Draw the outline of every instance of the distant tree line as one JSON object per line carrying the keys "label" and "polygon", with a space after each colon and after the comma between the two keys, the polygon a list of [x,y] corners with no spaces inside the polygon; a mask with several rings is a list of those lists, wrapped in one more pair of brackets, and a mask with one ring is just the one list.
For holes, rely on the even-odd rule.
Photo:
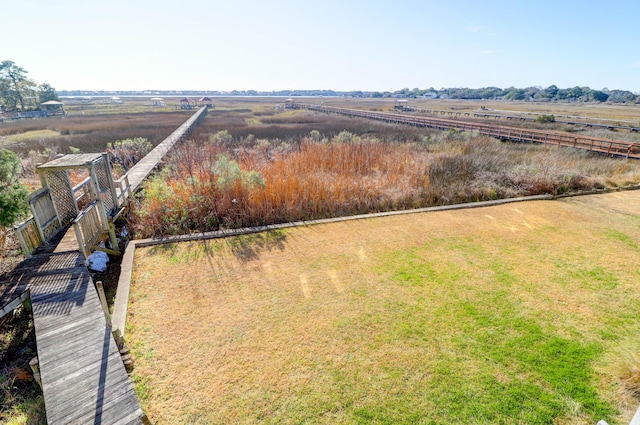
{"label": "distant tree line", "polygon": [[163,90],[127,91],[108,91],[68,90],[57,92],[62,96],[125,96],[129,95],[144,96],[203,96],[282,96],[286,97],[309,96],[372,98],[431,98],[454,99],[489,100],[546,101],[553,102],[602,102],[625,103],[640,103],[640,95],[626,90],[610,90],[606,88],[596,90],[586,87],[558,88],[555,84],[546,88],[538,87],[517,88],[513,87],[506,88],[486,87],[474,89],[470,88],[443,88],[413,89],[405,88],[395,91],[345,91],[323,90],[291,90],[269,91],[243,90],[223,91]]}
{"label": "distant tree line", "polygon": [[538,87],[517,88],[511,87],[504,89],[496,87],[485,87],[476,89],[468,88],[444,88],[437,90],[433,88],[425,89],[415,88],[411,90],[407,88],[393,92],[373,92],[369,93],[355,92],[366,97],[400,97],[409,98],[432,97],[451,99],[494,100],[546,101],[575,102],[598,102],[631,103],[640,103],[640,95],[624,90],[610,90],[606,88],[599,90],[594,90],[589,87],[558,88],[555,84],[546,88]]}
{"label": "distant tree line", "polygon": [[13,61],[5,60],[0,63],[0,111],[23,111],[39,109],[41,103],[51,100],[59,100],[58,95],[53,87],[45,83],[39,85],[34,81],[27,77],[28,72],[24,69],[14,63]]}

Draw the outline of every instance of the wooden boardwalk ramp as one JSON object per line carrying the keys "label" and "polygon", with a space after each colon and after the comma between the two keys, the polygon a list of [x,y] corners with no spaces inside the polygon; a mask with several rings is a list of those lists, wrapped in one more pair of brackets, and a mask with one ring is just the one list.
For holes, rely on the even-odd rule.
{"label": "wooden boardwalk ramp", "polygon": [[199,122],[203,118],[207,115],[207,107],[202,107],[169,136],[165,139],[136,164],[127,171],[132,192],[136,192],[141,186],[144,180],[148,177],[155,167],[159,164],[166,153],[179,141],[186,136],[189,136],[191,129],[195,127]]}
{"label": "wooden boardwalk ramp", "polygon": [[30,295],[33,309],[34,326],[37,338],[37,350],[48,424],[129,424],[142,423],[143,414],[135,395],[117,347],[105,318],[100,301],[82,257],[78,251],[63,253],[52,253],[37,255],[22,262],[9,276],[2,289],[0,305],[5,305],[16,299]]}
{"label": "wooden boardwalk ramp", "polygon": [[[112,332],[112,326],[108,324],[97,292],[78,246],[78,242],[68,224],[33,251],[34,255],[25,260],[0,282],[0,318],[25,301],[31,299],[39,365],[48,424],[140,424],[146,420],[134,392]],[[174,144],[190,134],[192,130],[208,112],[204,106],[192,116],[129,171],[130,191],[135,192]]]}

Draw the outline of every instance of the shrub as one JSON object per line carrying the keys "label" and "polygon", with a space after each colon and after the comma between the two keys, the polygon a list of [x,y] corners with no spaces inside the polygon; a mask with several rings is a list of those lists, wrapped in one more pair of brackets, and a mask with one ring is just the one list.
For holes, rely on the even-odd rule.
{"label": "shrub", "polygon": [[313,130],[309,133],[309,137],[312,141],[317,142],[321,140],[321,133],[317,130]]}
{"label": "shrub", "polygon": [[551,115],[540,115],[536,118],[536,122],[541,123],[553,123],[556,121],[554,115],[550,114]]}
{"label": "shrub", "polygon": [[233,142],[233,136],[231,136],[227,130],[221,130],[223,131],[219,131],[210,137],[210,142],[218,144],[222,146],[228,147],[232,146]]}
{"label": "shrub", "polygon": [[265,183],[264,180],[257,171],[242,171],[237,161],[230,160],[228,156],[223,154],[218,156],[216,161],[212,168],[212,170],[217,177],[216,183],[218,188],[223,189],[227,189],[238,182],[247,187],[252,187],[257,186],[264,187]]}
{"label": "shrub", "polygon": [[0,250],[4,248],[7,234],[10,230],[9,226],[13,225],[16,221],[26,216],[28,209],[28,190],[19,180],[22,170],[21,164],[19,158],[11,151],[4,149],[0,149],[0,189],[0,229]]}
{"label": "shrub", "polygon": [[153,146],[146,138],[138,137],[115,141],[117,142],[107,144],[107,151],[110,155],[113,162],[122,166],[126,171],[130,168],[152,150]]}
{"label": "shrub", "polygon": [[342,130],[337,136],[333,138],[333,142],[338,143],[356,143],[360,141],[360,137],[357,136],[350,132]]}

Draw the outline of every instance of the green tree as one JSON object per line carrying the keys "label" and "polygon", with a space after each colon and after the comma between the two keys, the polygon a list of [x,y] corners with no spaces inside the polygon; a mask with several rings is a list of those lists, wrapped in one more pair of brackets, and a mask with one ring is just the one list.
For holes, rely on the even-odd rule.
{"label": "green tree", "polygon": [[544,89],[544,91],[548,98],[552,99],[556,97],[558,93],[559,90],[557,86],[556,85],[552,85]]}
{"label": "green tree", "polygon": [[504,98],[506,100],[524,100],[525,98],[525,90],[523,89],[519,89],[512,87],[509,88],[505,90],[508,92],[505,93]]}
{"label": "green tree", "polygon": [[580,86],[575,86],[575,87],[567,89],[567,97],[569,98],[573,98],[577,99],[580,98],[583,94],[583,90]]}
{"label": "green tree", "polygon": [[26,77],[27,71],[17,65],[12,61],[7,60],[0,63],[0,102],[8,109],[17,109],[24,110],[29,105],[29,101],[35,100],[36,87],[36,83]]}
{"label": "green tree", "polygon": [[596,91],[592,91],[592,97],[595,101],[602,102],[606,102],[609,97],[610,96],[602,91],[594,90]]}
{"label": "green tree", "polygon": [[0,249],[4,249],[6,237],[10,230],[10,226],[27,214],[28,210],[28,191],[26,187],[20,183],[19,178],[22,172],[22,167],[19,159],[13,152],[6,149],[0,149]]}
{"label": "green tree", "polygon": [[55,89],[50,84],[44,83],[38,86],[38,99],[39,103],[47,102],[51,100],[56,101],[60,100],[57,94]]}

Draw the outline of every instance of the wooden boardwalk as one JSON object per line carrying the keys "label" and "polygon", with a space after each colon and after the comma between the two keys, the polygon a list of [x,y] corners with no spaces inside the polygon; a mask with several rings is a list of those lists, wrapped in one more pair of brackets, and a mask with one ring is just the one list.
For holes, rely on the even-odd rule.
{"label": "wooden boardwalk", "polygon": [[[140,424],[144,416],[134,392],[112,333],[112,327],[108,325],[96,290],[79,251],[75,234],[68,226],[59,230],[57,235],[34,251],[33,256],[23,261],[0,282],[0,318],[30,297],[32,303],[38,358],[48,424]],[[192,129],[208,112],[204,106],[133,167],[128,171],[132,192],[137,191],[148,176],[174,144],[190,134]]]}
{"label": "wooden boardwalk", "polygon": [[4,305],[27,294],[31,297],[39,363],[48,424],[140,424],[143,414],[135,395],[109,327],[106,322],[100,302],[88,271],[78,251],[62,253],[37,255],[23,262],[11,273],[3,286],[0,298],[0,305]]}
{"label": "wooden boardwalk", "polygon": [[131,185],[131,189],[134,193],[139,190],[143,182],[150,174],[153,170],[161,161],[164,156],[175,144],[186,136],[190,135],[190,131],[200,120],[206,116],[207,112],[207,107],[202,107],[168,137],[164,140],[136,164],[128,170],[129,181]]}
{"label": "wooden boardwalk", "polygon": [[455,129],[462,131],[469,131],[504,140],[520,142],[537,143],[586,150],[608,155],[636,159],[640,159],[640,143],[578,135],[572,133],[553,131],[546,131],[516,127],[512,127],[484,124],[484,123],[426,117],[413,115],[342,108],[319,105],[292,103],[288,103],[286,108],[297,109],[304,109],[327,113],[334,113],[354,117],[359,117],[393,123],[432,128],[443,130]]}

